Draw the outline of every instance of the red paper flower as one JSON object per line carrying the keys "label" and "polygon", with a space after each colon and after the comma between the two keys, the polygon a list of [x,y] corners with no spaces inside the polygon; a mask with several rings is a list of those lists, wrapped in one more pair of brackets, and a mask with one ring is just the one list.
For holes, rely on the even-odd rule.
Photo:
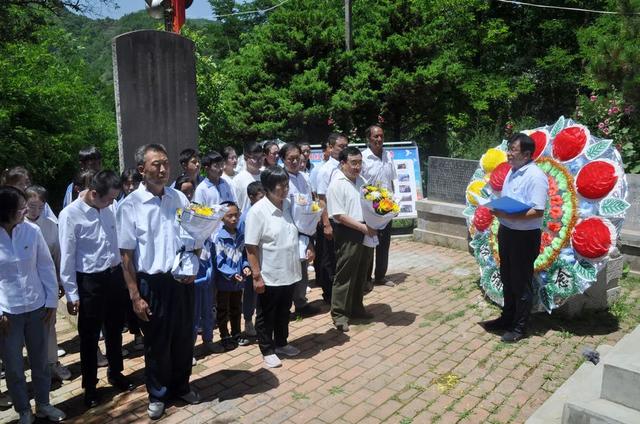
{"label": "red paper flower", "polygon": [[552,243],[553,238],[554,237],[550,234],[546,232],[543,232],[541,238],[541,242],[542,246],[547,246]]}
{"label": "red paper flower", "polygon": [[551,231],[555,233],[559,232],[562,227],[562,224],[559,222],[548,222],[547,224],[547,228]]}
{"label": "red paper flower", "polygon": [[587,135],[583,127],[576,126],[572,126],[566,128],[559,132],[555,138],[553,145],[553,156],[560,161],[567,161],[572,159],[579,155],[583,150],[587,141]]}
{"label": "red paper flower", "polygon": [[594,161],[585,165],[579,172],[576,181],[576,186],[579,193],[584,197],[588,199],[599,199],[607,195],[613,189],[617,182],[616,168],[611,163],[603,161]]}
{"label": "red paper flower", "polygon": [[473,219],[473,223],[477,230],[484,231],[489,228],[493,220],[493,216],[490,210],[483,206],[479,206],[475,211]]}
{"label": "red paper flower", "polygon": [[511,168],[511,167],[507,162],[503,162],[494,169],[491,173],[489,182],[494,191],[501,191],[507,174]]}
{"label": "red paper flower", "polygon": [[611,231],[601,218],[593,217],[583,220],[574,227],[571,238],[571,242],[575,251],[583,257],[593,259],[601,257],[608,253],[612,243],[611,236]]}
{"label": "red paper flower", "polygon": [[552,207],[555,206],[562,206],[563,202],[562,196],[555,194],[550,197],[550,204]]}
{"label": "red paper flower", "polygon": [[563,214],[562,207],[554,206],[550,209],[549,214],[553,219],[560,220]]}
{"label": "red paper flower", "polygon": [[535,144],[535,150],[533,156],[534,160],[538,158],[543,152],[547,145],[547,136],[545,132],[541,131],[535,131],[529,136],[534,140]]}

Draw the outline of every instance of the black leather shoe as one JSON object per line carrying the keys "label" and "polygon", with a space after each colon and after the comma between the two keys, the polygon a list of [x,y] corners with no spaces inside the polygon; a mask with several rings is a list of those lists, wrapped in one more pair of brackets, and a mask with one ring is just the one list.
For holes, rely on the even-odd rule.
{"label": "black leather shoe", "polygon": [[486,330],[491,331],[505,331],[509,329],[510,324],[506,320],[501,317],[499,318],[481,323],[481,324]]}
{"label": "black leather shoe", "polygon": [[335,324],[336,327],[339,331],[344,333],[349,332],[349,327],[348,323],[345,323],[341,324]]}
{"label": "black leather shoe", "polygon": [[504,333],[505,334],[501,337],[501,341],[507,343],[513,343],[517,342],[522,339],[525,338],[525,334],[521,332],[515,331],[508,331]]}
{"label": "black leather shoe", "polygon": [[97,393],[95,389],[91,389],[87,390],[85,388],[84,399],[84,403],[87,408],[93,408],[97,406],[99,402],[98,403],[98,398]]}
{"label": "black leather shoe", "polygon": [[315,315],[319,313],[320,309],[310,304],[308,304],[301,308],[296,308],[294,314],[297,316],[306,317],[310,317]]}
{"label": "black leather shoe", "polygon": [[116,374],[112,374],[108,375],[108,382],[113,386],[117,388],[122,391],[131,391],[135,388],[133,383],[126,377],[119,373]]}

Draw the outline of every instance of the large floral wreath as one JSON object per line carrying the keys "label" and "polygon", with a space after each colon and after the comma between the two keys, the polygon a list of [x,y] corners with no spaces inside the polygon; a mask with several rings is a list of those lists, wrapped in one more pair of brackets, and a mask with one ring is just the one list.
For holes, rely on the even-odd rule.
{"label": "large floral wreath", "polygon": [[[548,202],[544,213],[540,253],[535,262],[534,288],[540,303],[548,312],[564,303],[569,297],[582,292],[596,282],[598,273],[606,263],[614,247],[629,204],[626,200],[627,184],[619,152],[612,146],[612,141],[592,136],[588,128],[561,116],[553,126],[546,126],[523,132],[531,136],[536,146],[533,157],[540,168],[547,176],[549,184]],[[506,176],[510,169],[506,161],[507,140],[500,145],[490,149],[481,157],[479,166],[467,188],[467,206],[464,212],[471,237],[470,245],[481,270],[481,285],[490,299],[499,304],[503,304],[502,284],[500,279],[497,234],[499,223],[490,210],[478,204],[478,197],[487,199],[499,197]]]}

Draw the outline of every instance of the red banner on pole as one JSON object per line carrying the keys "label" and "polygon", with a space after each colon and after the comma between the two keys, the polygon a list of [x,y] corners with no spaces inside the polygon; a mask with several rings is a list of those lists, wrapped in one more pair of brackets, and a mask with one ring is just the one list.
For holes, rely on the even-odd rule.
{"label": "red banner on pole", "polygon": [[171,0],[172,7],[174,12],[173,13],[173,32],[180,34],[181,28],[184,24],[186,19],[186,0]]}

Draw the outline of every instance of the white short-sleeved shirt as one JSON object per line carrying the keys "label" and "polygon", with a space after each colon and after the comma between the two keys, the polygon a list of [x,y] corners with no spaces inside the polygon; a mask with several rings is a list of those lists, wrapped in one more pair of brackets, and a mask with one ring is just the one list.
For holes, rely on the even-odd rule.
{"label": "white short-sleeved shirt", "polygon": [[237,174],[238,173],[234,171],[234,175],[230,176],[223,172],[221,178],[225,180],[233,189],[234,187],[233,180]]}
{"label": "white short-sleeved shirt", "polygon": [[329,217],[337,215],[346,215],[360,222],[364,222],[361,201],[361,188],[365,183],[364,179],[358,175],[354,183],[340,170],[337,169],[327,191],[327,209]]}
{"label": "white short-sleeved shirt", "polygon": [[292,174],[287,171],[289,178],[289,196],[292,197],[299,194],[303,195],[307,198],[309,202],[312,201],[312,191],[311,186],[308,175],[306,173],[300,172],[296,174]]}
{"label": "white short-sleeved shirt", "polygon": [[25,221],[37,225],[40,229],[54,262],[54,264],[59,265],[60,261],[60,248],[57,218],[53,215],[45,215],[43,211],[36,221],[32,221],[25,217]]}
{"label": "white short-sleeved shirt", "polygon": [[330,157],[321,167],[318,172],[317,177],[317,193],[320,195],[326,195],[327,191],[329,185],[333,175],[335,174],[339,167],[340,162],[332,157]]}
{"label": "white short-sleeved shirt", "polygon": [[317,193],[317,181],[319,170],[321,169],[325,162],[322,162],[322,163],[313,167],[310,172],[310,182],[312,189],[313,193]]}
{"label": "white short-sleeved shirt", "polygon": [[217,185],[215,184],[206,177],[196,188],[193,199],[194,202],[200,204],[208,206],[218,205],[223,202],[227,201],[236,203],[236,198],[235,193],[232,187],[221,177]]}
{"label": "white short-sleeved shirt", "polygon": [[61,211],[58,226],[61,258],[60,277],[69,301],[74,301],[78,300],[76,272],[89,273],[97,273],[121,264],[121,258],[118,247],[115,212],[115,204],[99,210],[90,206],[82,199],[78,198]]}
{"label": "white short-sleeved shirt", "polygon": [[134,250],[134,260],[136,271],[151,274],[165,273],[170,271],[177,251],[182,245],[180,237],[180,229],[176,214],[178,209],[188,207],[189,202],[184,194],[170,187],[165,187],[163,196],[154,196],[143,183],[138,188],[125,198],[117,210],[118,236],[119,249]]}
{"label": "white short-sleeved shirt", "polygon": [[14,314],[21,314],[31,312],[44,306],[48,308],[56,308],[58,303],[58,285],[54,264],[45,241],[39,228],[34,224],[27,222],[22,222],[14,227],[11,238],[4,228],[0,226],[0,316],[5,313]]}
{"label": "white short-sleeved shirt", "polygon": [[[526,204],[537,210],[545,210],[548,193],[548,180],[545,173],[532,161],[519,168],[517,171],[510,170],[506,176],[500,196],[507,196]],[[524,220],[504,218],[499,218],[500,223],[513,230],[526,230],[541,229],[543,218],[541,217],[536,219],[528,219]]]}
{"label": "white short-sleeved shirt", "polygon": [[293,284],[301,279],[301,268],[299,256],[298,237],[298,232],[290,213],[289,199],[285,199],[282,210],[278,209],[268,198],[265,197],[250,207],[246,220],[245,231],[245,245],[258,246],[261,272],[265,285],[272,286],[284,286]]}
{"label": "white short-sleeved shirt", "polygon": [[238,205],[241,211],[246,210],[250,205],[250,200],[247,194],[247,188],[249,184],[255,181],[260,181],[260,173],[254,175],[254,174],[249,173],[246,169],[239,172],[233,180],[234,184],[235,193]]}
{"label": "white short-sleeved shirt", "polygon": [[368,148],[362,152],[363,161],[361,175],[369,184],[379,186],[388,190],[394,193],[394,187],[397,187],[397,173],[390,152],[383,149],[381,158],[375,155],[370,148]]}

